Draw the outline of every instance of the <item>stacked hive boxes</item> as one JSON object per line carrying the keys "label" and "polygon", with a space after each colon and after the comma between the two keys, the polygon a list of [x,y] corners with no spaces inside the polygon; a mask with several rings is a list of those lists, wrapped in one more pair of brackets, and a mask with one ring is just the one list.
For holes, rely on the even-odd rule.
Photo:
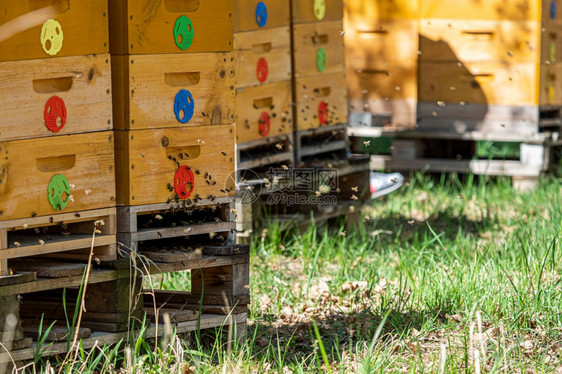
{"label": "stacked hive boxes", "polygon": [[[130,235],[122,235],[125,245],[135,245],[138,241],[162,238],[155,233],[141,233],[136,213],[167,211],[173,203],[185,206],[202,205],[231,195],[227,180],[234,170],[234,56],[227,51],[232,50],[232,0],[215,0],[202,3],[169,1],[155,2],[148,8],[139,0],[110,1],[110,16],[111,50],[113,61],[114,115],[116,132],[117,201],[123,207],[123,222],[129,223],[120,225],[119,230]],[[176,232],[174,236],[180,237],[186,234]]]}
{"label": "stacked hive boxes", "polygon": [[[201,266],[198,260],[211,252],[201,249],[206,245],[227,245],[231,243],[235,226],[231,212],[231,198],[234,194],[235,138],[235,61],[233,53],[233,0],[172,1],[111,0],[109,8],[114,98],[114,119],[116,131],[116,154],[118,221],[118,241],[161,265],[160,269],[186,270]],[[249,290],[235,288],[237,284],[247,285],[248,269],[247,258],[245,263],[230,265],[232,261],[217,261],[225,266],[192,271],[192,291],[197,295],[203,285],[206,296],[224,292],[229,296],[247,294]]]}
{"label": "stacked hive boxes", "polygon": [[237,146],[238,152],[237,169],[251,168],[255,170],[280,164],[292,165],[293,156],[292,146],[293,142],[292,98],[291,67],[290,3],[286,0],[245,0],[235,2],[234,19],[234,49],[236,56],[236,78]]}
{"label": "stacked hive boxes", "polygon": [[498,0],[478,2],[463,0],[454,3],[438,0],[422,0],[420,4],[422,17],[420,25],[420,52],[419,125],[421,129],[436,129],[456,132],[475,131],[516,134],[523,136],[537,132],[541,114],[558,116],[562,100],[560,52],[562,37],[560,33],[561,5],[559,1],[549,0],[502,1]]}
{"label": "stacked hive boxes", "polygon": [[[38,262],[25,257],[41,255],[69,259],[86,260],[93,244],[96,259],[107,260],[116,259],[114,140],[112,128],[111,75],[108,48],[108,17],[106,0],[69,0],[56,2],[53,6],[42,8],[46,2],[4,1],[0,9],[0,24],[13,35],[0,42],[0,97],[3,103],[0,109],[0,276],[22,271],[32,271]],[[6,333],[3,328],[10,325],[10,316],[19,317],[19,305],[16,295],[1,296],[2,308],[0,326],[2,338],[12,349],[20,348],[26,344],[18,320],[16,329]],[[7,284],[34,280],[34,273],[20,274],[11,279],[7,277]],[[97,220],[103,220],[104,225],[92,244],[92,234]],[[49,262],[40,260],[41,266],[48,266]]]}
{"label": "stacked hive boxes", "polygon": [[[293,67],[295,107],[294,115],[295,123],[296,162],[300,162],[310,156],[345,149],[347,145],[344,129],[347,123],[347,95],[345,71],[345,56],[342,19],[343,15],[343,4],[341,0],[293,0],[291,4],[292,8]],[[319,134],[329,134],[327,139]]]}
{"label": "stacked hive boxes", "polygon": [[[115,258],[115,197],[114,143],[112,127],[111,77],[108,41],[107,2],[103,0],[85,2],[70,0],[51,7],[52,16],[39,25],[20,32],[0,43],[0,72],[2,79],[0,94],[3,103],[0,115],[0,274],[8,275],[8,259],[59,252],[68,252],[60,255],[69,258],[83,257],[83,249],[89,252],[90,242],[83,234],[92,234],[93,224],[85,226],[84,222],[106,217],[103,233],[96,241],[96,256],[101,259]],[[46,12],[39,2],[5,2],[0,13],[0,23],[6,25],[18,17],[34,17],[26,14],[30,11],[37,17]]]}
{"label": "stacked hive boxes", "polygon": [[[387,0],[373,1],[351,0],[346,2],[345,23],[346,59],[348,86],[350,101],[350,110],[353,114],[352,119],[359,118],[360,122],[375,125],[391,125],[401,128],[413,128],[416,123],[417,79],[418,59],[418,0]],[[352,120],[351,125],[360,125],[358,121]]]}

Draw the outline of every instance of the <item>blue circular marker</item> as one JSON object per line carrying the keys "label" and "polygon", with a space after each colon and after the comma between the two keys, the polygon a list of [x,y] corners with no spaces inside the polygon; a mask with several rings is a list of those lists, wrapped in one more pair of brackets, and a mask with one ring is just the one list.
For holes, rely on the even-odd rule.
{"label": "blue circular marker", "polygon": [[175,95],[174,106],[174,111],[176,118],[179,122],[184,124],[189,122],[193,116],[194,108],[194,100],[192,94],[188,90],[182,89]]}
{"label": "blue circular marker", "polygon": [[550,8],[550,18],[552,19],[556,19],[557,15],[557,6],[556,1],[551,1]]}
{"label": "blue circular marker", "polygon": [[255,13],[256,21],[259,27],[263,27],[266,25],[268,17],[267,7],[265,3],[260,1],[257,5],[256,8]]}

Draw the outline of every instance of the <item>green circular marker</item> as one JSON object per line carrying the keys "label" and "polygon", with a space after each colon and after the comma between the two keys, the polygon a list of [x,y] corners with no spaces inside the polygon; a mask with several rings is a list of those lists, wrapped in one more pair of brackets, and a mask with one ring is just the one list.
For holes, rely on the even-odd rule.
{"label": "green circular marker", "polygon": [[193,36],[194,32],[192,22],[187,16],[183,15],[176,20],[174,28],[174,40],[176,44],[181,50],[185,50],[191,46],[193,40]]}
{"label": "green circular marker", "polygon": [[58,210],[63,210],[67,205],[70,198],[70,187],[69,183],[67,179],[64,175],[60,174],[55,174],[51,179],[48,185],[48,200],[53,209]]}
{"label": "green circular marker", "polygon": [[318,48],[316,56],[316,64],[318,71],[322,72],[326,69],[327,61],[327,57],[325,49],[321,47],[322,48]]}
{"label": "green circular marker", "polygon": [[556,44],[555,42],[551,42],[549,48],[549,59],[551,63],[555,63],[556,61]]}

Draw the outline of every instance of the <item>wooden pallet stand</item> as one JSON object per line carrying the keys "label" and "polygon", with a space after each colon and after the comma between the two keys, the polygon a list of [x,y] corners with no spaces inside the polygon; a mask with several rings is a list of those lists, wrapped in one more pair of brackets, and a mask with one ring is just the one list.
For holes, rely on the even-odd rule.
{"label": "wooden pallet stand", "polygon": [[[189,200],[173,203],[154,204],[135,206],[118,206],[118,242],[126,249],[137,251],[152,260],[158,262],[172,262],[192,259],[201,257],[201,252],[193,251],[191,247],[197,247],[206,242],[215,242],[224,243],[230,240],[235,227],[232,217],[232,209],[231,198],[227,197],[212,199],[203,199],[194,203]],[[203,237],[207,238],[202,243]]]}
{"label": "wooden pallet stand", "polygon": [[[555,149],[559,148],[562,144],[558,138],[547,133],[538,134],[533,138],[522,139],[516,136],[500,137],[493,134],[484,134],[476,132],[468,132],[459,136],[440,132],[430,132],[419,131],[415,132],[395,132],[392,144],[392,155],[371,155],[371,168],[402,171],[425,170],[431,172],[444,172],[471,173],[479,175],[502,176],[510,176],[516,179],[530,179],[536,182],[541,175],[549,171],[554,165],[552,161]],[[520,144],[520,156],[518,160],[479,159],[475,158],[476,140],[512,142]],[[388,136],[393,133],[382,131],[383,136]],[[351,149],[355,149],[359,146],[355,142]],[[355,137],[354,142],[360,139]]]}
{"label": "wooden pallet stand", "polygon": [[250,169],[260,174],[271,167],[276,167],[283,165],[290,167],[294,164],[293,139],[293,133],[269,137],[239,144],[236,145],[237,159],[237,170]]}
{"label": "wooden pallet stand", "polygon": [[[87,350],[97,344],[114,344],[134,336],[144,320],[147,325],[143,332],[144,339],[163,335],[166,331],[163,315],[168,314],[176,332],[181,333],[203,329],[234,325],[238,334],[243,334],[247,316],[248,292],[249,247],[229,244],[216,246],[202,246],[200,258],[173,262],[150,262],[146,264],[147,273],[142,274],[136,270],[143,266],[133,266],[128,259],[93,264],[85,296],[86,310],[82,318],[82,327],[79,332],[80,345]],[[21,318],[23,331],[30,337],[37,338],[39,319],[44,315],[43,329],[53,321],[58,321],[47,340],[54,343],[40,352],[41,356],[64,354],[68,349],[66,325],[66,318],[72,318],[77,298],[78,288],[82,280],[82,274],[58,278],[34,277],[34,273],[27,273],[33,276],[19,274],[14,276],[0,277],[0,299],[5,300],[11,297],[15,303],[10,303],[12,310],[4,303],[4,309],[18,315],[16,321]],[[157,291],[154,298],[142,294],[140,276],[187,270],[192,270],[192,292]],[[37,353],[36,342],[29,349],[16,340],[10,353],[0,352],[0,363],[33,359]],[[67,313],[62,309],[62,287],[66,287]],[[149,300],[155,300],[157,307],[162,307],[158,318],[148,309],[155,310]],[[19,305],[16,295],[22,295],[21,311],[13,309]],[[31,338],[24,338],[27,347]],[[148,311],[147,320],[143,315]]]}
{"label": "wooden pallet stand", "polygon": [[[54,257],[67,260],[87,260],[93,240],[94,256],[99,260],[111,260],[116,259],[116,208],[105,208],[96,210],[57,214],[46,216],[15,220],[0,221],[0,273],[4,276],[11,274],[9,269],[33,271],[34,263],[33,256]],[[93,239],[94,228],[99,231]]]}
{"label": "wooden pallet stand", "polygon": [[339,156],[346,156],[348,147],[346,124],[335,125],[304,130],[295,132],[295,162],[299,165],[302,163],[314,158],[333,159],[335,163]]}

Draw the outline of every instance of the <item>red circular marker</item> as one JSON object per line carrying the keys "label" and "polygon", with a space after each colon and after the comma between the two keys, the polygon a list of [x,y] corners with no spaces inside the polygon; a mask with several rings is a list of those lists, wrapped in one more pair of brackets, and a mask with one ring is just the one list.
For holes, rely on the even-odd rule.
{"label": "red circular marker", "polygon": [[266,81],[267,80],[268,72],[268,64],[266,59],[262,57],[258,60],[257,67],[257,72],[256,70],[258,80],[262,83]]}
{"label": "red circular marker", "polygon": [[188,166],[183,165],[178,168],[175,174],[174,179],[174,189],[176,193],[180,199],[187,199],[191,194],[194,188],[194,174]]}
{"label": "red circular marker", "polygon": [[321,101],[319,104],[318,109],[318,115],[319,121],[321,125],[326,125],[329,119],[328,105],[325,101]]}
{"label": "red circular marker", "polygon": [[266,137],[269,133],[271,124],[270,123],[270,117],[268,113],[264,111],[264,112],[261,113],[259,120],[259,128],[260,134],[262,137]]}
{"label": "red circular marker", "polygon": [[[44,114],[44,118],[46,127],[52,132],[57,133],[65,126],[67,114],[66,107],[64,102],[59,96],[53,96],[49,98],[45,105]],[[57,122],[58,118],[62,119],[60,120],[60,127]]]}

